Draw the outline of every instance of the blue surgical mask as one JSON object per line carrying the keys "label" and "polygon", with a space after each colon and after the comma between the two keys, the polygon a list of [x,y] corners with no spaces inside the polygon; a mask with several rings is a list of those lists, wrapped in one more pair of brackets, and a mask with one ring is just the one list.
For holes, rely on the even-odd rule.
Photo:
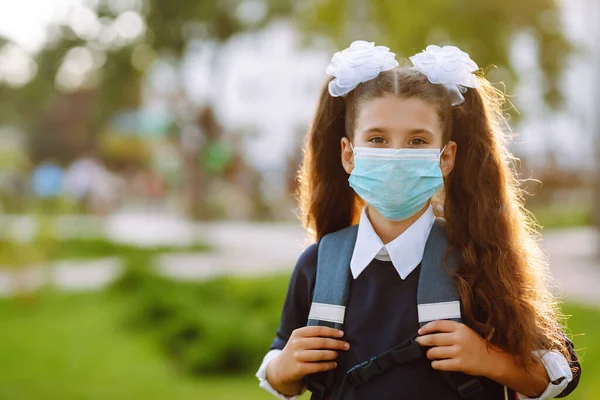
{"label": "blue surgical mask", "polygon": [[432,149],[394,149],[384,148],[352,147],[354,154],[354,168],[349,179],[350,185],[363,200],[372,206],[388,220],[404,220],[415,214],[424,207],[427,202],[443,185],[443,177],[440,167],[440,157],[444,150]]}

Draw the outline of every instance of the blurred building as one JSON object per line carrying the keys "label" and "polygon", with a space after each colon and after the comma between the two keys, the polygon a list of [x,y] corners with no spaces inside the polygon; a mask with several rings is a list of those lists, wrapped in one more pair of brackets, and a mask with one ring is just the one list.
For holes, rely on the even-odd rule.
{"label": "blurred building", "polygon": [[593,46],[596,40],[592,27],[596,24],[594,18],[598,13],[593,10],[600,8],[600,3],[593,0],[564,0],[559,2],[563,11],[561,15],[565,35],[573,44],[575,52],[564,60],[565,65],[560,84],[565,100],[564,106],[559,111],[551,110],[542,102],[544,86],[539,69],[540,62],[535,37],[527,31],[514,38],[511,61],[520,76],[520,85],[509,92],[515,96],[511,98],[524,117],[518,126],[512,127],[519,136],[515,140],[514,149],[517,153],[526,157],[530,168],[543,169],[550,161],[562,169],[587,173],[594,171],[596,165],[593,142],[596,135],[594,121],[597,110],[594,91],[600,80],[600,76],[594,64]]}
{"label": "blurred building", "polygon": [[[223,129],[224,139],[236,142],[236,148],[240,149],[245,163],[263,175],[260,191],[272,200],[271,206],[277,208],[280,203],[283,211],[275,214],[291,216],[288,178],[296,172],[290,169],[289,159],[300,160],[302,139],[315,109],[319,90],[326,78],[324,69],[331,55],[321,46],[317,49],[303,46],[301,35],[288,20],[274,21],[263,31],[240,34],[222,47],[218,48],[210,44],[200,44],[190,49],[181,68],[185,90],[188,96],[198,107],[211,102]],[[166,63],[156,65],[149,77],[149,86],[146,90],[146,106],[161,110],[172,109],[173,87],[177,86],[177,73]]]}

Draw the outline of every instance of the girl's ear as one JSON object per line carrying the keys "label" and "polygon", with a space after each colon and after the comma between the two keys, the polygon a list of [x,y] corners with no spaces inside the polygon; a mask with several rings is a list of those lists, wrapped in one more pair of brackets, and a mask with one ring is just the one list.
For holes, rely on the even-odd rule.
{"label": "girl's ear", "polygon": [[456,142],[449,141],[446,146],[440,158],[440,166],[442,173],[443,177],[445,178],[450,174],[454,167],[455,163],[455,159],[457,148]]}
{"label": "girl's ear", "polygon": [[354,165],[353,155],[353,151],[350,145],[350,141],[347,137],[341,138],[341,161],[344,169],[349,175],[353,171]]}

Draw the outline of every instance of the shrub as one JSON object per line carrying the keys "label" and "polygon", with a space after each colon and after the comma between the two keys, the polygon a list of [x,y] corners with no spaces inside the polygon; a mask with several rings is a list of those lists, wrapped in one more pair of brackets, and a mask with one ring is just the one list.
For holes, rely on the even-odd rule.
{"label": "shrub", "polygon": [[134,265],[132,261],[123,277],[113,287],[124,295],[133,297],[132,306],[125,324],[130,329],[152,335],[164,353],[176,367],[188,373],[197,375],[245,373],[255,371],[268,348],[278,327],[280,314],[286,292],[288,277],[283,276],[245,279],[241,278],[219,278],[199,283],[177,282],[148,273],[149,269]]}

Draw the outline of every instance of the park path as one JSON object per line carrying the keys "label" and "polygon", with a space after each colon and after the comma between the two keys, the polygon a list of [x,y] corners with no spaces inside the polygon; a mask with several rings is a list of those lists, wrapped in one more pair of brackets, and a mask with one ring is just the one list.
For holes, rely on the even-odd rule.
{"label": "park path", "polygon": [[[85,232],[100,232],[117,241],[132,242],[139,245],[166,244],[188,244],[194,241],[201,241],[212,245],[213,251],[204,253],[178,253],[159,256],[155,263],[158,272],[173,279],[188,280],[200,280],[219,275],[262,275],[274,273],[290,273],[298,256],[309,243],[303,230],[298,223],[258,223],[236,222],[193,223],[170,216],[128,213],[115,215],[103,220],[84,219],[75,221],[71,217],[61,220],[63,234],[80,236]],[[595,256],[595,246],[598,241],[597,232],[592,228],[572,228],[557,230],[549,230],[544,234],[543,245],[558,285],[556,290],[561,297],[600,308],[600,261]],[[19,285],[33,289],[47,283],[65,290],[92,290],[101,288],[113,280],[123,270],[119,258],[105,258],[86,262],[63,261],[47,266],[33,267],[24,272],[19,281]],[[0,269],[0,294],[8,295],[15,287],[12,274],[5,269]]]}
{"label": "park path", "polygon": [[[163,257],[159,265],[163,274],[176,278],[193,279],[218,274],[250,275],[290,271],[300,253],[309,243],[301,227],[294,224],[267,224],[217,223],[209,227],[211,241],[215,246],[216,251],[212,254],[183,256],[175,255]],[[596,258],[596,244],[599,240],[595,229],[586,227],[555,230],[550,230],[543,235],[542,246],[547,256],[554,279],[555,292],[560,297],[600,308],[600,258]]]}
{"label": "park path", "polygon": [[600,308],[600,260],[596,248],[600,240],[597,231],[590,227],[550,230],[544,234],[543,245],[545,253],[548,257],[552,273],[557,283],[559,293],[566,298]]}

